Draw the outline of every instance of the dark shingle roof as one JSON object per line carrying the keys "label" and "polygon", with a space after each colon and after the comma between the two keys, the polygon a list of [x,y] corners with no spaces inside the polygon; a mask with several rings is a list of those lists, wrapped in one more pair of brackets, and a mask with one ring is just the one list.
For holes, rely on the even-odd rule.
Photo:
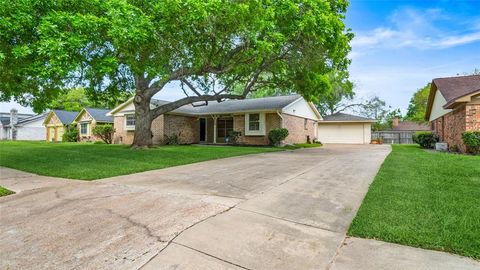
{"label": "dark shingle roof", "polygon": [[31,122],[32,121],[38,120],[39,119],[43,119],[47,117],[48,113],[47,111],[47,113],[43,113],[38,115],[36,115],[26,118],[19,120],[18,123],[19,125]]}
{"label": "dark shingle roof", "polygon": [[469,76],[450,77],[444,78],[439,78],[433,79],[433,82],[442,95],[446,100],[448,104],[461,97],[472,93],[480,90],[480,75],[471,75]]}
{"label": "dark shingle roof", "polygon": [[430,129],[429,125],[426,123],[422,123],[410,121],[400,121],[396,127],[395,125],[392,129],[392,130],[399,131],[429,131]]}
{"label": "dark shingle roof", "polygon": [[[239,100],[227,100],[219,103],[215,101],[210,101],[207,106],[194,107],[191,105],[185,105],[173,111],[173,112],[199,115],[229,113],[260,110],[277,110],[285,107],[301,97],[300,95],[289,95],[287,96],[281,96],[258,98]],[[152,104],[155,106],[159,106],[168,103],[168,101],[158,100],[152,100]]]}
{"label": "dark shingle roof", "polygon": [[325,116],[323,118],[324,121],[345,122],[375,122],[376,120],[364,117],[358,116],[342,113],[336,113],[331,115]]}
{"label": "dark shingle roof", "polygon": [[109,116],[106,116],[106,114],[111,110],[107,109],[91,108],[85,108],[85,109],[97,122],[112,123],[113,123],[113,117]]}
{"label": "dark shingle roof", "polygon": [[62,110],[53,110],[56,116],[58,117],[62,124],[71,124],[78,114],[79,112],[66,111]]}

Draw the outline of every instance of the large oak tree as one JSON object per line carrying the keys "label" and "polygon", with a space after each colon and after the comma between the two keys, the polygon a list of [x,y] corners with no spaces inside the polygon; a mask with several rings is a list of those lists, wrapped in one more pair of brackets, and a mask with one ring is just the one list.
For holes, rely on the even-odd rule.
{"label": "large oak tree", "polygon": [[[329,89],[328,73],[334,70],[346,71],[349,62],[347,55],[350,49],[349,42],[353,36],[345,26],[343,21],[348,3],[344,0],[162,0],[155,1],[139,0],[54,0],[0,0],[0,81],[1,99],[6,100],[13,98],[41,110],[65,88],[83,87],[92,94],[112,94],[133,89],[135,93],[136,125],[133,147],[151,146],[151,122],[156,117],[184,105],[243,98],[249,93],[261,89],[283,89],[299,93],[308,99],[318,96]],[[172,82],[179,83],[186,96],[174,102],[152,109],[149,104],[153,96]]]}

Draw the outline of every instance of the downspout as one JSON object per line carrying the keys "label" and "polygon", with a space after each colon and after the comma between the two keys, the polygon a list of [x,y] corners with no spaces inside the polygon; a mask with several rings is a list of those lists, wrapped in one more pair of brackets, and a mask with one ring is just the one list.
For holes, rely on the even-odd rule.
{"label": "downspout", "polygon": [[282,115],[281,115],[280,111],[277,110],[276,112],[277,114],[280,118],[281,119],[280,124],[280,128],[283,128],[284,126],[284,120]]}

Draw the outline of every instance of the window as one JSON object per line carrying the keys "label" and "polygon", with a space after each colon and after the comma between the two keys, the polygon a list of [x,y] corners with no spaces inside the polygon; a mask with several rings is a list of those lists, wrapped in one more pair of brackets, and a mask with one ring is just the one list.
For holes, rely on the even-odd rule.
{"label": "window", "polygon": [[248,113],[246,114],[245,115],[245,135],[248,136],[265,136],[266,134],[265,113]]}
{"label": "window", "polygon": [[258,114],[249,114],[249,131],[259,131],[260,129],[260,115]]}
{"label": "window", "polygon": [[134,129],[135,125],[135,115],[131,114],[133,115],[125,115],[125,125],[127,129]]}
{"label": "window", "polygon": [[233,130],[233,118],[219,118],[217,121],[217,137],[222,138],[228,137]]}
{"label": "window", "polygon": [[80,126],[80,131],[81,135],[88,135],[88,123],[81,123]]}
{"label": "window", "polygon": [[308,130],[307,126],[308,122],[308,121],[305,117],[304,122],[304,130]]}

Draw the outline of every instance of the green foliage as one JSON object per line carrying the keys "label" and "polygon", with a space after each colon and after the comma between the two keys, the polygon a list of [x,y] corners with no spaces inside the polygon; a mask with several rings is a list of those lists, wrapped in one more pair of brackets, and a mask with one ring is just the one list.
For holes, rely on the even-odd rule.
{"label": "green foliage", "polygon": [[180,137],[181,133],[177,134],[167,135],[165,133],[164,138],[164,144],[167,145],[180,145],[181,143]]}
{"label": "green foliage", "polygon": [[405,120],[420,122],[424,122],[425,120],[425,116],[428,99],[429,94],[431,86],[431,83],[428,83],[425,87],[418,89],[414,94],[410,101],[407,112],[405,118]]}
{"label": "green foliage", "polygon": [[467,148],[468,152],[475,154],[480,154],[480,131],[469,131],[462,133],[462,139]]}
{"label": "green foliage", "polygon": [[480,156],[458,155],[424,151],[415,145],[392,145],[392,152],[385,160],[369,189],[356,216],[349,229],[348,234],[352,236],[374,239],[406,245],[449,252],[480,259],[480,225],[480,208],[478,202],[480,195]]}
{"label": "green foliage", "polygon": [[276,89],[300,93],[310,101],[330,91],[328,74],[335,70],[345,72],[350,61],[347,57],[353,35],[343,22],[348,4],[347,0],[333,0],[329,1],[305,0],[263,1],[259,0],[235,1],[203,0],[153,1],[93,0],[75,1],[0,1],[0,100],[8,100],[12,97],[23,104],[31,104],[36,111],[42,111],[66,89],[72,86],[84,87],[89,97],[114,97],[119,93],[135,89],[137,93],[149,98],[173,81],[188,80],[194,84],[200,94],[213,94],[209,78],[214,78],[218,85],[225,86],[224,94],[231,93],[240,86],[244,86],[244,92],[266,89]]}
{"label": "green foliage", "polygon": [[84,88],[73,88],[71,89],[67,89],[60,92],[59,96],[47,104],[46,107],[50,109],[57,109],[71,111],[81,111],[84,107],[103,108],[112,108],[126,101],[132,95],[132,91],[128,91],[117,93],[108,97],[103,95],[89,96],[87,92]]}
{"label": "green foliage", "polygon": [[115,131],[112,124],[96,124],[92,131],[94,133],[92,134],[99,136],[102,140],[104,142],[107,144],[111,144],[113,139],[113,135]]}
{"label": "green foliage", "polygon": [[71,124],[70,126],[69,124],[66,130],[62,136],[62,141],[65,142],[77,142],[79,138],[79,132],[76,124]]}
{"label": "green foliage", "polygon": [[316,97],[316,104],[322,116],[333,114],[337,112],[342,111],[350,107],[356,106],[354,104],[350,104],[355,94],[353,90],[353,83],[349,79],[349,75],[347,71],[334,71],[330,73],[329,72],[328,76],[331,89],[325,89],[320,96]]}
{"label": "green foliage", "polygon": [[288,129],[284,128],[273,128],[268,134],[268,138],[271,145],[275,146],[279,146],[283,140],[287,138],[289,134],[289,133]]}
{"label": "green foliage", "polygon": [[416,132],[413,136],[413,141],[421,146],[422,148],[431,149],[435,147],[435,143],[439,142],[439,138],[435,133],[426,131],[422,131],[420,132]]}
{"label": "green foliage", "polygon": [[372,129],[376,131],[390,129],[392,126],[392,119],[395,117],[401,117],[401,113],[399,109],[392,110],[391,106],[388,106],[384,100],[377,96],[375,96],[370,99],[362,103],[357,107],[361,108],[358,111],[359,114],[365,117],[378,120],[372,125]]}

